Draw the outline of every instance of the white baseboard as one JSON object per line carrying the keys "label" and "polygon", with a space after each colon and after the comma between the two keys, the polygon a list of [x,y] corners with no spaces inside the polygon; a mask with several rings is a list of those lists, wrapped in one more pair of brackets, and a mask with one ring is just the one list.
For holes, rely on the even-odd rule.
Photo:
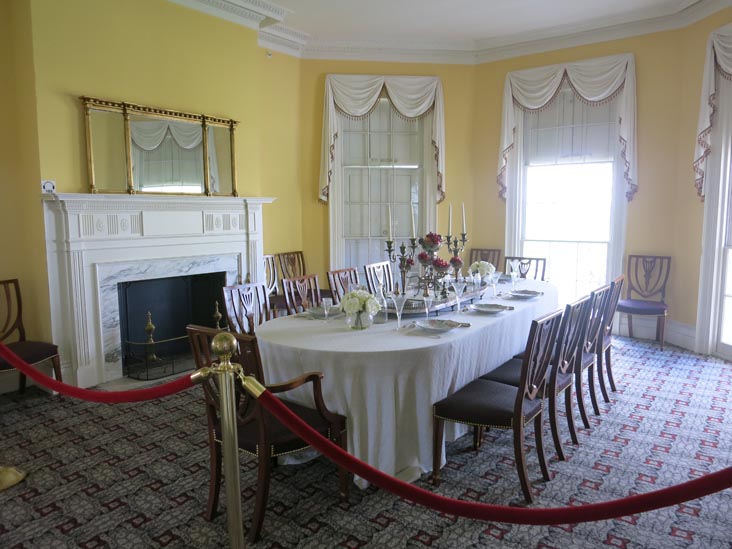
{"label": "white baseboard", "polygon": [[[672,320],[667,319],[665,329],[665,341],[688,350],[693,351],[695,346],[696,330],[695,326]],[[633,329],[635,338],[655,340],[656,334],[656,318],[633,315]],[[615,330],[619,335],[628,336],[627,321],[627,314],[617,314],[615,321]]]}
{"label": "white baseboard", "polygon": [[[17,370],[7,370],[0,373],[0,394],[10,393],[18,391],[19,376]],[[61,367],[62,378],[65,383],[75,385],[73,371],[70,362],[62,362]],[[45,375],[53,378],[53,369],[49,362],[48,364],[40,364],[35,367]],[[26,380],[26,387],[38,386],[44,391],[50,393],[54,393],[54,391],[49,390],[27,377]]]}

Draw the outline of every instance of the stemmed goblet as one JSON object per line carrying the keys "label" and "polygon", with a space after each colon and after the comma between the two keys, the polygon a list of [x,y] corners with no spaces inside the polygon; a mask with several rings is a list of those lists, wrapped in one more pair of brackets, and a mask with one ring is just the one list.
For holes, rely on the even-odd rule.
{"label": "stemmed goblet", "polygon": [[407,296],[403,294],[399,295],[391,294],[389,296],[393,302],[395,306],[395,312],[397,319],[397,330],[401,329],[401,319],[404,306],[407,300]]}
{"label": "stemmed goblet", "polygon": [[333,299],[331,298],[322,298],[322,304],[324,319],[327,324],[329,312],[333,305]]}
{"label": "stemmed goblet", "polygon": [[455,280],[451,285],[456,297],[456,309],[457,313],[460,313],[461,297],[464,291],[465,291],[466,285],[464,281],[459,281]]}

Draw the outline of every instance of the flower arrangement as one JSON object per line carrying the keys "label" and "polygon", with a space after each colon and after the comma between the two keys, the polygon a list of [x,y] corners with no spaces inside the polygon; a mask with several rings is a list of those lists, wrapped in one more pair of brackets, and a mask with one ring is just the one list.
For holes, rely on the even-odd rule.
{"label": "flower arrangement", "polygon": [[446,261],[438,257],[433,260],[433,267],[439,272],[445,272],[449,269],[450,265],[451,264]]}
{"label": "flower arrangement", "polygon": [[496,270],[494,266],[490,262],[484,261],[477,261],[469,266],[469,272],[473,274],[478,273],[481,277],[493,274]]}
{"label": "flower arrangement", "polygon": [[457,255],[452,257],[449,261],[450,265],[456,270],[458,270],[463,266],[463,262],[461,258]]}
{"label": "flower arrangement", "polygon": [[429,252],[433,252],[437,251],[440,247],[442,243],[442,236],[438,234],[430,232],[424,237],[419,239],[419,243],[425,251]]}
{"label": "flower arrangement", "polygon": [[423,251],[418,254],[417,258],[420,263],[421,264],[425,266],[430,265],[432,264],[433,256],[429,253],[425,251]]}
{"label": "flower arrangement", "polygon": [[365,312],[370,315],[374,315],[382,308],[374,296],[365,290],[355,290],[345,294],[341,300],[340,307],[347,315],[355,315],[362,312]]}

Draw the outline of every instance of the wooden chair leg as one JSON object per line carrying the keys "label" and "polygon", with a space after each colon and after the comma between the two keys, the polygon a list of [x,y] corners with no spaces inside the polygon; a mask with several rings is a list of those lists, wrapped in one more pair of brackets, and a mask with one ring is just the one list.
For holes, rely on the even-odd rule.
{"label": "wooden chair leg", "polygon": [[436,487],[439,483],[439,475],[441,464],[442,450],[444,430],[443,420],[433,416],[433,461],[432,482]]}
{"label": "wooden chair leg", "polygon": [[[338,467],[339,475],[339,487],[340,497],[342,501],[347,501],[349,492],[350,474],[347,469],[340,466]],[[340,432],[340,434],[337,438],[337,442],[342,449],[347,450],[347,444],[346,437],[344,432]]]}
{"label": "wooden chair leg", "polygon": [[533,503],[533,497],[528,479],[528,475],[526,465],[524,443],[524,425],[518,425],[513,428],[514,440],[514,449],[516,466],[522,490],[525,498],[528,503]]}
{"label": "wooden chair leg", "polygon": [[565,397],[565,413],[567,420],[568,426],[573,444],[578,445],[579,443],[574,421],[572,402],[572,396],[571,385],[565,389],[564,393]]}
{"label": "wooden chair leg", "polygon": [[632,316],[631,314],[630,314],[627,315],[628,325],[628,334],[630,338],[633,338]]}
{"label": "wooden chair leg", "polygon": [[258,458],[258,468],[257,489],[252,523],[247,536],[250,543],[254,543],[258,540],[263,522],[267,504],[270,480],[271,464],[270,458],[265,452],[261,452]]}
{"label": "wooden chair leg", "polygon": [[551,394],[549,398],[549,416],[552,436],[558,459],[562,461],[566,459],[564,454],[560,436],[559,433],[558,420],[556,406],[556,395]]}
{"label": "wooden chair leg", "polygon": [[617,389],[612,371],[612,367],[611,352],[612,346],[609,346],[605,351],[605,371],[606,371],[611,390],[616,393]]}
{"label": "wooden chair leg", "polygon": [[60,357],[59,355],[55,355],[52,359],[52,363],[54,372],[55,379],[60,382],[62,382],[61,365],[60,361]]}
{"label": "wooden chair leg", "polygon": [[543,414],[539,413],[534,419],[534,426],[536,446],[541,470],[544,480],[549,481],[550,477],[547,465],[543,443]]}
{"label": "wooden chair leg", "polygon": [[222,460],[220,444],[214,441],[210,441],[209,445],[210,453],[210,468],[209,491],[207,507],[205,519],[210,522],[216,516],[220,492],[221,482]]}
{"label": "wooden chair leg", "polygon": [[601,351],[596,354],[597,376],[599,383],[600,388],[604,402],[609,403],[610,401],[608,392],[606,387],[605,380],[605,375],[603,365],[603,352]]}
{"label": "wooden chair leg", "polygon": [[588,381],[590,398],[593,409],[595,415],[600,415],[600,411],[595,390],[595,386],[594,379],[595,375],[594,371],[595,369],[594,363],[587,368],[587,379]]}
{"label": "wooden chair leg", "polygon": [[480,426],[473,426],[473,450],[478,451],[482,443],[483,436],[484,432],[484,428]]}
{"label": "wooden chair leg", "polygon": [[590,429],[591,427],[587,414],[585,407],[583,392],[582,387],[581,369],[578,368],[575,374],[575,389],[576,399],[578,407],[583,424],[585,428]]}
{"label": "wooden chair leg", "polygon": [[27,379],[25,375],[25,374],[19,372],[19,393],[22,394],[25,392],[26,388],[26,383]]}
{"label": "wooden chair leg", "polygon": [[661,351],[664,349],[665,331],[665,324],[666,316],[659,316],[657,319],[657,337],[660,342]]}

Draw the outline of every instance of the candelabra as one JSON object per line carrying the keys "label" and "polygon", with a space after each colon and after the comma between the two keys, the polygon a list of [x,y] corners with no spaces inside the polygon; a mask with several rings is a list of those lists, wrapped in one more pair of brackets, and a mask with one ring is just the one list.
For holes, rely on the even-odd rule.
{"label": "candelabra", "polygon": [[[409,238],[409,244],[401,243],[398,255],[394,247],[395,242],[392,240],[386,240],[386,251],[388,259],[391,263],[398,263],[400,275],[401,287],[402,294],[406,292],[406,278],[411,269],[414,264],[414,255],[417,248],[417,238]],[[395,289],[395,293],[398,293],[398,289]]]}

